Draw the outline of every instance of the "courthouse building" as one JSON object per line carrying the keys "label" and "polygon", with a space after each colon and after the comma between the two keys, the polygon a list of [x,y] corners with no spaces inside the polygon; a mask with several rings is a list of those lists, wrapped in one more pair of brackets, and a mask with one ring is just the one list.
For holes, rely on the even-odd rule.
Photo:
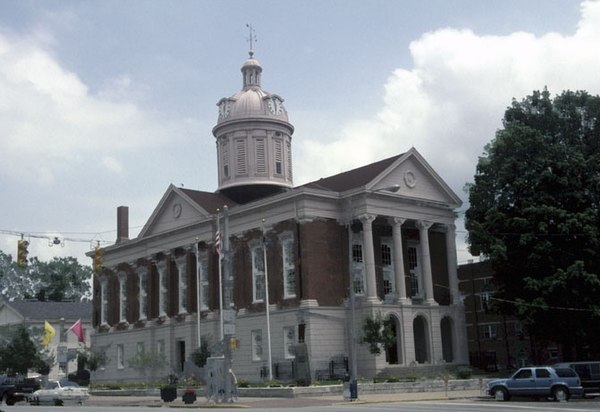
{"label": "courthouse building", "polygon": [[[223,330],[237,339],[237,348],[232,352],[233,368],[238,378],[255,382],[264,378],[269,357],[277,379],[293,368],[296,344],[305,344],[311,378],[322,378],[334,363],[349,356],[352,349],[352,317],[359,340],[365,317],[379,314],[391,317],[396,343],[374,356],[364,344],[356,343],[358,376],[371,377],[381,372],[394,374],[395,369],[468,364],[464,311],[458,287],[454,220],[461,200],[414,148],[383,160],[299,186],[293,186],[292,137],[294,130],[280,96],[264,91],[261,86],[262,67],[251,52],[242,67],[243,87],[239,92],[218,102],[218,119],[213,131],[218,162],[218,188],[216,193],[169,186],[137,238],[128,237],[128,208],[120,207],[117,212],[117,243],[103,249],[103,269],[94,276],[93,349],[107,351],[107,364],[92,375],[95,382],[143,380],[139,369],[132,369],[127,361],[142,350],[164,354],[167,363],[153,374],[157,377],[183,373],[184,365],[198,345],[198,335],[206,338],[217,351]],[[219,225],[222,243],[214,244]],[[354,289],[356,299],[350,300],[350,283]],[[219,256],[225,256],[220,277]],[[269,303],[269,325],[265,304]]]}

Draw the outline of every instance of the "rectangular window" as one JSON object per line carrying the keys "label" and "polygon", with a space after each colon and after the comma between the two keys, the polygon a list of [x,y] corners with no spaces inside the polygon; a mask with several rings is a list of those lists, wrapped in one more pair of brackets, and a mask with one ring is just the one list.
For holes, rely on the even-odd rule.
{"label": "rectangular window", "polygon": [[292,298],[296,296],[295,265],[295,244],[293,238],[289,238],[282,241],[282,250],[283,270],[284,292],[284,298]]}
{"label": "rectangular window", "polygon": [[488,291],[482,291],[480,294],[481,310],[488,312],[490,301],[492,293]]}
{"label": "rectangular window", "polygon": [[365,292],[365,269],[363,259],[363,251],[362,244],[355,240],[354,239],[352,246],[352,258],[353,264],[351,269],[352,271],[352,275],[354,291],[355,295],[363,295]]}
{"label": "rectangular window", "polygon": [[229,148],[228,141],[226,141],[221,144],[221,155],[223,175],[223,178],[228,178],[229,176]]}
{"label": "rectangular window", "polygon": [[144,266],[144,268],[138,268],[139,290],[139,319],[143,320],[147,319],[147,301],[148,281],[147,270]]}
{"label": "rectangular window", "polygon": [[278,140],[274,140],[274,152],[275,170],[275,174],[277,175],[281,175],[282,173],[282,160],[283,160],[282,156],[283,152],[282,145],[282,141]]}
{"label": "rectangular window", "polygon": [[100,284],[101,290],[100,288],[101,296],[101,325],[106,325],[108,321],[108,293],[107,280],[103,279]]}
{"label": "rectangular window", "polygon": [[162,261],[157,266],[159,274],[159,316],[162,317],[167,315],[168,301],[168,288],[167,267],[166,262]]}
{"label": "rectangular window", "polygon": [[253,302],[263,302],[265,298],[265,274],[263,249],[262,245],[258,247],[255,247],[251,250],[252,260],[253,293]]}
{"label": "rectangular window", "polygon": [[484,339],[496,339],[497,335],[497,324],[489,324],[485,325],[480,325],[481,336],[482,335]]}
{"label": "rectangular window", "polygon": [[255,146],[256,168],[256,172],[259,174],[266,174],[267,170],[266,161],[266,150],[265,139],[255,139]]}
{"label": "rectangular window", "polygon": [[392,254],[390,245],[387,243],[381,243],[381,253],[382,269],[384,292],[385,295],[392,294],[395,292],[395,282],[394,267],[392,261]]}
{"label": "rectangular window", "polygon": [[210,294],[209,283],[208,252],[204,251],[200,253],[200,260],[199,264],[200,270],[201,299],[201,310],[208,310],[210,305],[209,298]]}
{"label": "rectangular window", "polygon": [[176,263],[178,272],[178,296],[179,306],[178,313],[183,314],[187,313],[187,294],[188,290],[187,283],[187,256],[182,256],[176,259]]}
{"label": "rectangular window", "polygon": [[411,297],[416,298],[422,297],[421,288],[421,277],[419,265],[418,250],[416,246],[409,246],[407,249],[407,253],[409,273],[411,285]]}
{"label": "rectangular window", "polygon": [[236,154],[236,175],[240,176],[241,175],[247,175],[247,163],[246,140],[238,140],[235,142]]}
{"label": "rectangular window", "polygon": [[137,342],[137,347],[136,345],[137,351],[137,353],[144,353],[145,351],[145,342]]}
{"label": "rectangular window", "polygon": [[125,368],[124,359],[124,345],[122,344],[118,344],[117,347],[117,369],[121,370]]}
{"label": "rectangular window", "polygon": [[295,327],[283,327],[284,340],[283,338],[284,344],[284,355],[286,359],[292,359],[295,357],[294,348],[296,341],[295,331]]}
{"label": "rectangular window", "polygon": [[119,278],[119,302],[120,300],[119,309],[119,322],[122,323],[126,322],[126,316],[127,310],[126,312],[127,302],[127,287],[126,289],[127,282],[127,278],[125,272],[120,272],[118,276]]}
{"label": "rectangular window", "polygon": [[165,344],[164,340],[157,340],[156,345],[156,352],[160,355],[165,355]]}
{"label": "rectangular window", "polygon": [[251,334],[252,344],[252,360],[255,361],[261,361],[263,352],[262,347],[262,331],[260,330],[252,330]]}

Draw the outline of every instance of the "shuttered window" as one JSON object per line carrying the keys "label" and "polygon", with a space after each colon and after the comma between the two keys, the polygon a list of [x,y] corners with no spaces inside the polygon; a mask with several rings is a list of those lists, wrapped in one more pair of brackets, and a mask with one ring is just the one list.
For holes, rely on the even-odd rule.
{"label": "shuttered window", "polygon": [[247,175],[247,161],[246,140],[237,140],[235,144],[236,158],[236,175]]}
{"label": "shuttered window", "polygon": [[261,174],[266,174],[267,170],[266,163],[266,150],[265,139],[255,139],[255,147],[256,169],[256,173]]}

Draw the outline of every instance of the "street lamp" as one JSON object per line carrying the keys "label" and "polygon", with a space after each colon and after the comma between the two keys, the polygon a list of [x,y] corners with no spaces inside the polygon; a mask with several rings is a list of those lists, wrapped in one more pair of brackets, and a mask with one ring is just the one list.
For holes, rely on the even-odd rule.
{"label": "street lamp", "polygon": [[[350,395],[349,400],[353,401],[358,398],[357,377],[357,352],[356,339],[356,327],[355,322],[356,318],[355,309],[355,296],[353,267],[352,230],[353,211],[351,206],[347,225],[348,239],[348,250],[349,258],[348,260],[349,280],[350,330],[350,380],[349,384]],[[385,191],[395,193],[400,189],[400,185],[397,184],[373,190],[369,193],[375,193]]]}

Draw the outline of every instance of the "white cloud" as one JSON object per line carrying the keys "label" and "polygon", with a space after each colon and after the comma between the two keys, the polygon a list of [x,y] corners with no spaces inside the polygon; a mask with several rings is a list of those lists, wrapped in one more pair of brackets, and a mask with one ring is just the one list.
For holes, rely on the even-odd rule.
{"label": "white cloud", "polygon": [[600,2],[585,2],[582,6],[582,16],[574,35],[551,33],[540,36],[522,32],[501,36],[480,35],[471,31],[446,28],[425,34],[411,43],[410,50],[413,60],[413,68],[409,70],[401,68],[395,70],[387,80],[382,108],[376,116],[353,121],[342,128],[337,138],[328,141],[304,140],[298,149],[301,153],[298,169],[304,173],[298,180],[310,180],[326,174],[322,167],[330,167],[329,172],[333,173],[406,151],[412,146],[416,147],[461,196],[464,183],[472,179],[478,155],[500,127],[505,108],[509,106],[513,97],[519,100],[532,92],[547,86],[554,95],[565,89],[584,89],[594,94],[600,93],[600,55],[592,51],[600,49]]}
{"label": "white cloud", "polygon": [[414,66],[410,69],[397,68],[386,81],[382,108],[376,116],[353,121],[343,127],[337,138],[326,141],[306,140],[295,148],[301,153],[296,169],[302,173],[297,180],[307,181],[401,153],[414,146],[463,199],[468,200],[462,190],[465,183],[472,180],[477,160],[485,145],[493,139],[506,109],[513,97],[518,100],[547,86],[551,93],[558,94],[566,89],[587,91],[593,94],[600,94],[600,54],[594,52],[600,49],[600,2],[587,1],[581,6],[582,15],[576,31],[573,35],[550,33],[540,36],[522,32],[501,36],[481,35],[471,31],[446,28],[425,34],[409,44]]}
{"label": "white cloud", "polygon": [[123,172],[123,166],[116,163],[117,154],[127,151],[152,149],[181,137],[187,125],[167,121],[154,113],[145,111],[133,103],[114,97],[122,95],[122,91],[132,86],[126,74],[107,84],[107,89],[93,94],[77,75],[63,66],[51,53],[44,49],[48,46],[37,36],[22,38],[0,34],[0,147],[0,174],[32,182],[51,183],[57,179],[57,175],[72,172],[75,166],[92,163],[95,158],[113,159],[109,164],[102,160],[104,167],[109,166],[114,171]]}
{"label": "white cloud", "polygon": [[112,157],[102,157],[101,163],[102,165],[106,170],[115,174],[121,174],[123,171],[123,167],[121,163],[116,159]]}

